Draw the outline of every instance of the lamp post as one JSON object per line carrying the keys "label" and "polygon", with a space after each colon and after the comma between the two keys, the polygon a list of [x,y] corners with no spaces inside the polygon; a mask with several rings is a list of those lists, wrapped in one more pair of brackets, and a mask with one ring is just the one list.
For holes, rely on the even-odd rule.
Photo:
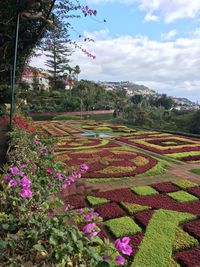
{"label": "lamp post", "polygon": [[15,92],[15,88],[16,72],[17,57],[18,49],[19,32],[20,14],[19,9],[21,0],[18,0],[16,4],[17,11],[16,20],[15,36],[15,40],[14,53],[13,67],[11,67],[11,100],[10,117],[10,130],[12,130],[13,124],[13,116],[15,108],[15,95],[14,97]]}

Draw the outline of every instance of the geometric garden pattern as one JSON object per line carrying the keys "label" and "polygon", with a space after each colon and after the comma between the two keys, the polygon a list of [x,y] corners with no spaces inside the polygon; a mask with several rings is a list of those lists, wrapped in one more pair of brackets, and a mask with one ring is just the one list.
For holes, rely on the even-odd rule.
{"label": "geometric garden pattern", "polygon": [[131,244],[133,248],[133,252],[131,256],[127,258],[131,267],[165,267],[186,266],[191,267],[200,266],[200,186],[188,181],[178,181],[176,182],[168,182],[158,183],[147,186],[141,186],[130,188],[124,188],[103,192],[99,192],[86,197],[79,195],[68,197],[67,202],[72,205],[74,209],[87,207],[91,207],[100,214],[103,219],[100,236],[108,238],[113,241],[120,237],[127,236],[131,237]]}

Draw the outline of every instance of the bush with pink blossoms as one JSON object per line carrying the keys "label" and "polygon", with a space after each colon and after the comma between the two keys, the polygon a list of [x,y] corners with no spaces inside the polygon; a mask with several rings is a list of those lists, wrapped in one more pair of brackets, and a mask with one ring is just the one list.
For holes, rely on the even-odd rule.
{"label": "bush with pink blossoms", "polygon": [[[83,210],[75,211],[71,210],[69,205],[65,206],[60,196],[59,191],[69,186],[77,180],[81,178],[82,174],[90,168],[83,163],[79,169],[70,174],[64,172],[64,164],[60,162],[55,163],[53,154],[52,141],[32,134],[28,134],[24,129],[15,128],[11,135],[8,162],[10,166],[5,166],[5,170],[0,179],[0,231],[1,235],[0,244],[0,265],[5,266],[23,266],[28,262],[35,266],[85,266],[89,267],[100,266],[117,266],[121,265],[123,260],[112,244],[107,240],[102,240],[98,237],[99,229],[97,226],[102,220],[97,213],[92,210]],[[77,226],[81,222],[83,231],[80,231]],[[124,258],[124,267],[127,263]]]}

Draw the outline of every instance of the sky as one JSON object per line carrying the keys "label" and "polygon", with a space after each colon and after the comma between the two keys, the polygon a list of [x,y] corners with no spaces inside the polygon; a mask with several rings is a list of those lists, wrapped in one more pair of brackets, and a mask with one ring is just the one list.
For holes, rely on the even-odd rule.
{"label": "sky", "polygon": [[[95,60],[87,56],[79,49],[75,49],[71,57],[71,66],[79,65],[81,69],[80,78],[97,81],[129,81],[148,86],[159,93],[165,93],[171,96],[186,97],[191,100],[200,102],[200,0],[89,0],[80,2],[97,11],[97,16],[75,19],[71,21],[73,27],[70,31],[71,38],[76,40],[78,44],[97,57]],[[40,59],[33,60],[33,65],[41,67],[44,65],[44,56]],[[96,42],[83,42],[84,37],[92,38]],[[83,37],[79,39],[79,33]]]}

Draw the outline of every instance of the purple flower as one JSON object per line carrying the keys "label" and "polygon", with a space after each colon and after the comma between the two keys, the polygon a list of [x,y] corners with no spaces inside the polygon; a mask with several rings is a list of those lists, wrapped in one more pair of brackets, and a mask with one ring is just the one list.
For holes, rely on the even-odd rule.
{"label": "purple flower", "polygon": [[3,176],[4,181],[5,183],[9,183],[11,179],[11,178],[10,174],[7,174]]}
{"label": "purple flower", "polygon": [[125,260],[124,257],[120,256],[116,256],[115,260],[118,265],[124,265],[125,264]]}
{"label": "purple flower", "polygon": [[46,170],[47,173],[52,174],[53,172],[53,168],[49,167],[47,167]]}
{"label": "purple flower", "polygon": [[89,211],[88,213],[84,218],[85,221],[88,222],[93,220],[91,219],[96,219],[99,215],[97,212]]}
{"label": "purple flower", "polygon": [[46,156],[47,154],[48,156],[48,149],[46,148],[42,148],[41,150],[41,154]]}
{"label": "purple flower", "polygon": [[48,217],[52,217],[54,215],[54,211],[51,209],[49,209],[47,215]]}
{"label": "purple flower", "polygon": [[67,179],[67,180],[68,185],[72,185],[70,184],[74,183],[74,179],[73,176],[69,176]]}
{"label": "purple flower", "polygon": [[109,262],[111,259],[111,257],[106,255],[104,257],[103,255],[103,259],[105,262]]}
{"label": "purple flower", "polygon": [[121,239],[117,239],[115,242],[115,248],[121,253],[125,255],[126,255],[130,256],[132,252],[133,251],[131,246],[129,245],[130,239],[129,237],[125,237]]}
{"label": "purple flower", "polygon": [[17,167],[13,167],[9,168],[10,173],[13,174],[13,175],[18,174],[19,170]]}
{"label": "purple flower", "polygon": [[79,179],[83,176],[82,175],[81,172],[74,172],[73,174],[74,178]]}
{"label": "purple flower", "polygon": [[57,173],[55,176],[59,179],[62,180],[63,179],[63,175],[61,173]]}
{"label": "purple flower", "polygon": [[21,177],[25,176],[24,175],[24,172],[21,171],[17,174]]}
{"label": "purple flower", "polygon": [[20,184],[24,187],[29,188],[31,186],[31,182],[27,177],[23,177],[20,182]]}
{"label": "purple flower", "polygon": [[80,215],[84,213],[84,210],[82,209],[80,209],[76,212]]}
{"label": "purple flower", "polygon": [[62,189],[67,189],[68,185],[69,186],[67,182],[66,182],[62,184]]}
{"label": "purple flower", "polygon": [[13,187],[17,187],[18,183],[16,179],[11,179],[9,182],[10,186]]}
{"label": "purple flower", "polygon": [[31,188],[24,188],[20,190],[20,194],[22,198],[31,198],[32,197],[32,193],[30,189]]}
{"label": "purple flower", "polygon": [[97,227],[96,223],[88,223],[90,224],[85,225],[83,229],[83,232],[86,234],[89,239],[94,236],[97,236],[99,231],[101,230]]}
{"label": "purple flower", "polygon": [[47,183],[48,187],[51,187],[52,183],[51,185],[51,182],[49,182]]}
{"label": "purple flower", "polygon": [[24,164],[20,164],[20,168],[23,169],[24,169],[26,165]]}
{"label": "purple flower", "polygon": [[84,163],[80,165],[81,170],[83,171],[87,171],[89,168],[87,164],[85,163]]}

